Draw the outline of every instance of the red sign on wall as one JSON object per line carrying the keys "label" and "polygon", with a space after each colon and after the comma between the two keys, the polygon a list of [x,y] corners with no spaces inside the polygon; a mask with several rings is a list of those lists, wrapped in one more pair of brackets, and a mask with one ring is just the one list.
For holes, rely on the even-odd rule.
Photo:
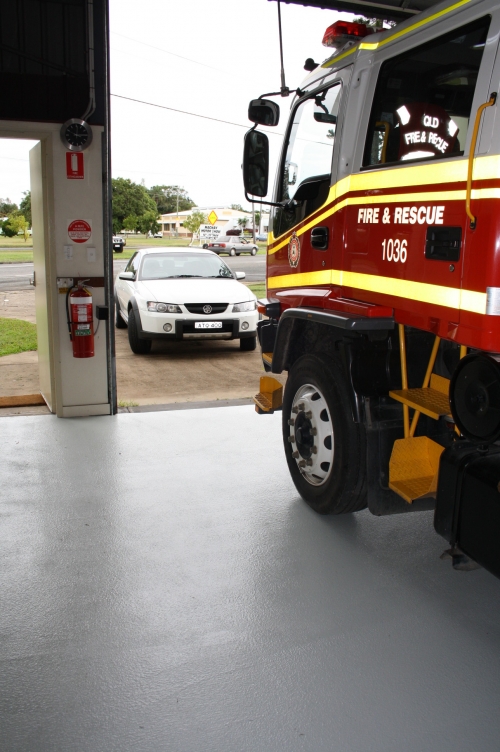
{"label": "red sign on wall", "polygon": [[80,219],[69,221],[68,230],[68,235],[71,240],[76,243],[86,243],[91,237],[91,225],[86,220]]}
{"label": "red sign on wall", "polygon": [[68,179],[84,179],[84,156],[82,152],[66,152],[66,171]]}

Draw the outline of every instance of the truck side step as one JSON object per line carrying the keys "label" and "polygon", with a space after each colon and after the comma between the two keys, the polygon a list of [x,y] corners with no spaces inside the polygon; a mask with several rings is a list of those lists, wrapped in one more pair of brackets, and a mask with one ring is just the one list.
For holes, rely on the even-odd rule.
{"label": "truck side step", "polygon": [[260,392],[253,397],[256,412],[261,413],[272,414],[274,411],[281,410],[283,399],[283,385],[276,379],[269,376],[262,376],[260,379]]}
{"label": "truck side step", "polygon": [[430,386],[427,387],[390,391],[389,394],[392,398],[436,420],[445,415],[450,415],[449,390],[450,380],[439,376],[433,373],[430,378]]}
{"label": "truck side step", "polygon": [[425,436],[395,440],[389,464],[389,487],[398,494],[410,504],[417,499],[436,495],[440,457],[445,448]]}

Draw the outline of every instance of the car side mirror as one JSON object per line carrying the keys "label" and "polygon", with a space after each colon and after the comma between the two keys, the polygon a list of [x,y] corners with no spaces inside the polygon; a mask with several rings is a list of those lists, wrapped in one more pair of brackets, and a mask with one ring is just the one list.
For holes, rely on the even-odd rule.
{"label": "car side mirror", "polygon": [[235,272],[235,276],[237,280],[240,280],[246,278],[246,273],[241,271],[237,271],[239,272]]}
{"label": "car side mirror", "polygon": [[279,124],[280,109],[278,104],[270,100],[262,99],[256,99],[249,102],[248,115],[249,120],[257,124],[271,126],[275,126]]}
{"label": "car side mirror", "polygon": [[130,271],[125,271],[119,274],[119,279],[131,281],[135,281],[135,273]]}
{"label": "car side mirror", "polygon": [[248,194],[260,197],[266,197],[268,190],[269,156],[269,141],[267,135],[258,131],[252,129],[245,134],[243,162],[243,179],[245,190]]}

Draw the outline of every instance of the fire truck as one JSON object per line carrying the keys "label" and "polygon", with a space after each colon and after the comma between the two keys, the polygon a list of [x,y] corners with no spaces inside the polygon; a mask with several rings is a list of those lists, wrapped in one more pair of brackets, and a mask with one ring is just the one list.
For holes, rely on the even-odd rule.
{"label": "fire truck", "polygon": [[[334,50],[324,63],[306,60],[307,76],[293,95],[274,188],[268,202],[272,207],[267,253],[266,298],[260,301],[259,338],[265,372],[254,404],[262,415],[282,409],[283,443],[290,474],[300,495],[319,514],[345,514],[368,508],[375,516],[434,509],[434,528],[451,545],[446,553],[457,570],[482,566],[500,577],[500,147],[497,94],[500,89],[500,4],[490,0],[460,0],[424,6],[364,3],[364,14],[399,20],[397,24],[381,30],[350,21],[337,21],[326,30],[323,42]],[[249,103],[249,118],[254,124],[244,138],[243,177],[247,200],[267,203],[269,164],[269,129],[279,124],[281,108],[265,94]],[[318,5],[353,11],[356,2],[325,2]],[[284,389],[272,373],[287,375]],[[282,96],[287,93],[282,73]]]}

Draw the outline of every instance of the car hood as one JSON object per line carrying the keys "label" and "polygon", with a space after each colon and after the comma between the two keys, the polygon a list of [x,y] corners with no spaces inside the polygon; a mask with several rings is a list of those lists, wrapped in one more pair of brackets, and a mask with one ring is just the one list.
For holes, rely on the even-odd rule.
{"label": "car hood", "polygon": [[170,280],[154,280],[140,281],[137,285],[139,293],[142,297],[162,302],[179,304],[190,303],[215,303],[219,302],[232,303],[243,302],[256,299],[254,294],[246,286],[235,280],[227,279],[174,279]]}

